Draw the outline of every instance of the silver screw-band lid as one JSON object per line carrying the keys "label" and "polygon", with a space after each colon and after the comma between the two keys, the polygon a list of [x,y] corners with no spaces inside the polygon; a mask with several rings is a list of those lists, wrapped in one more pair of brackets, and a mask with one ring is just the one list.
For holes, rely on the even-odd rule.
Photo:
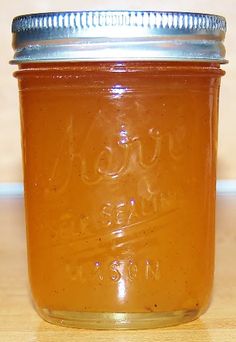
{"label": "silver screw-band lid", "polygon": [[134,60],[175,61],[213,61],[221,63],[225,63],[225,49],[223,44],[226,31],[226,22],[223,17],[214,15],[194,13],[146,11],[82,11],[78,12],[66,12],[33,14],[25,15],[14,18],[12,25],[14,57],[11,63],[45,62],[54,61],[101,61]]}

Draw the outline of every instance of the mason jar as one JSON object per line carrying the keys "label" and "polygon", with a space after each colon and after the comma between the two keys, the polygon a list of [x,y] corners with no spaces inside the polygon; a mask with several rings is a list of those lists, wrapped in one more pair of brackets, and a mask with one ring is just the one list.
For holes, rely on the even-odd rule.
{"label": "mason jar", "polygon": [[34,306],[41,317],[49,322],[72,327],[103,329],[152,328],[183,323],[197,318],[206,311],[211,297],[214,269],[215,194],[219,88],[222,71],[219,65],[226,62],[223,42],[226,29],[225,19],[219,16],[203,14],[144,11],[83,11],[24,15],[14,18],[12,28],[15,53],[12,63],[19,66],[14,75],[18,79],[20,102],[29,278]]}

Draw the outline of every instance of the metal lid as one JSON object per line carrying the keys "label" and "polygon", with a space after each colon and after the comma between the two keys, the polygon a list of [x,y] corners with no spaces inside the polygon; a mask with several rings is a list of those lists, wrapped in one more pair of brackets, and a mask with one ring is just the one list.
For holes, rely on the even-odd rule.
{"label": "metal lid", "polygon": [[132,60],[179,61],[215,61],[221,63],[225,63],[225,49],[223,43],[226,30],[226,22],[223,17],[214,15],[193,13],[147,11],[83,11],[79,12],[67,12],[32,14],[15,17],[12,24],[14,59],[10,62],[15,64],[29,62],[68,61],[99,61]]}

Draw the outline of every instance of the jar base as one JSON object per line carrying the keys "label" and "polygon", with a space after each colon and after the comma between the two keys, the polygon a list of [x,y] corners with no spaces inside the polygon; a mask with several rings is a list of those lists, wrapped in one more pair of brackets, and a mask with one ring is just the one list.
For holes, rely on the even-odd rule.
{"label": "jar base", "polygon": [[188,310],[182,310],[170,312],[132,313],[114,313],[92,312],[80,312],[60,311],[45,309],[41,309],[37,308],[39,315],[45,320],[50,323],[63,326],[86,329],[115,329],[119,330],[130,329],[151,329],[177,325],[197,319],[202,313],[202,311],[198,309]]}

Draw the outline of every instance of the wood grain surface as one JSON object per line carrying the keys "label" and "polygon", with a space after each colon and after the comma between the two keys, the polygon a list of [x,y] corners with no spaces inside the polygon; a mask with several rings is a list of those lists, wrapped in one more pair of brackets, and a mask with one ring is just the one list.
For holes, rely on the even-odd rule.
{"label": "wood grain surface", "polygon": [[16,80],[12,78],[12,73],[16,68],[7,64],[13,55],[11,44],[11,35],[10,30],[12,18],[17,15],[34,12],[69,10],[94,9],[142,9],[184,11],[209,12],[223,15],[227,18],[228,26],[228,30],[226,42],[227,56],[230,62],[229,65],[223,66],[228,74],[223,78],[220,104],[219,156],[218,169],[218,178],[236,178],[236,159],[235,155],[236,137],[235,131],[236,119],[235,112],[236,66],[236,7],[235,0],[177,0],[162,0],[158,1],[154,0],[102,0],[98,1],[94,0],[67,0],[66,2],[62,0],[53,1],[53,0],[36,1],[28,0],[1,1],[0,21],[1,25],[0,36],[1,45],[0,64],[0,102],[1,106],[0,111],[0,182],[7,182],[22,180],[21,165],[20,136],[17,85]]}
{"label": "wood grain surface", "polygon": [[149,341],[158,342],[236,342],[236,270],[235,266],[236,254],[235,244],[236,240],[236,232],[235,228],[236,216],[235,206],[236,202],[236,194],[234,195],[219,195],[217,201],[216,260],[215,286],[212,304],[206,314],[196,321],[186,324],[171,328],[136,331],[95,331],[64,328],[44,322],[35,312],[30,302],[27,279],[25,231],[24,224],[22,199],[0,198],[0,324],[0,342],[7,342],[81,342],[110,342],[145,342]]}

